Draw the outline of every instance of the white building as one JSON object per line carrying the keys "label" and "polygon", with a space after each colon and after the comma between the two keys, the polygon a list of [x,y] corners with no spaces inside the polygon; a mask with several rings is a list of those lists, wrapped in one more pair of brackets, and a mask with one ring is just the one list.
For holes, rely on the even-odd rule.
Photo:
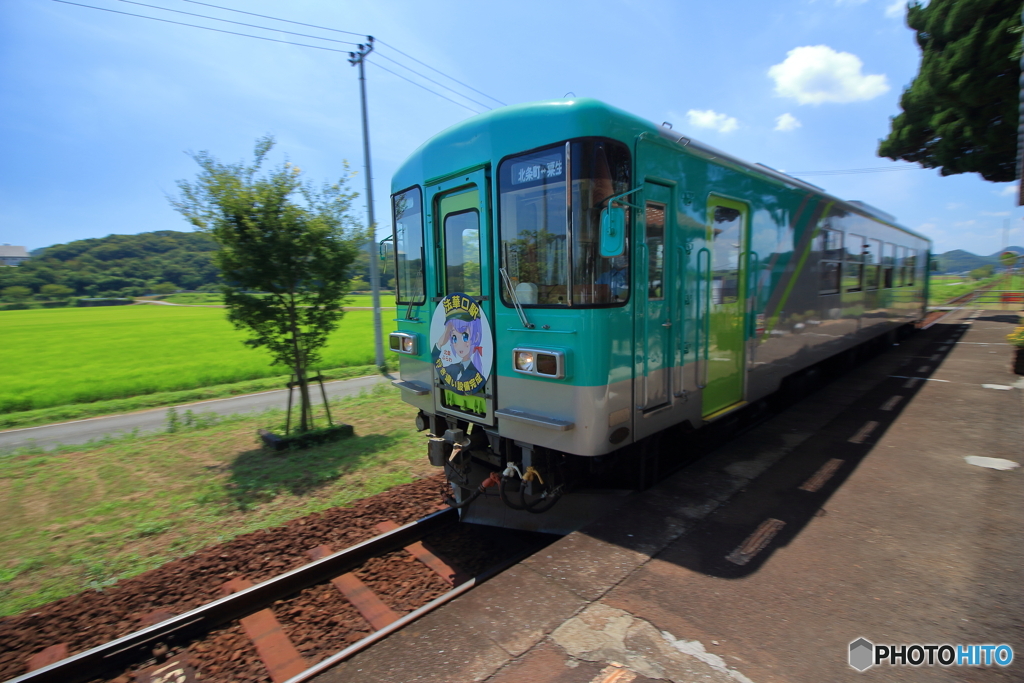
{"label": "white building", "polygon": [[17,266],[22,262],[28,260],[30,257],[24,246],[13,246],[7,243],[0,245],[0,265]]}

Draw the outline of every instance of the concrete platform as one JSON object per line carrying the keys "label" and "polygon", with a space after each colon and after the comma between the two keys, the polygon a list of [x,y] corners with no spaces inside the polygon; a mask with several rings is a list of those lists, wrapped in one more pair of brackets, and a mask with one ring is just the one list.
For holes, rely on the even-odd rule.
{"label": "concrete platform", "polygon": [[[317,679],[321,683],[372,682],[615,683],[655,680],[683,682],[1024,681],[1024,468],[1000,470],[973,465],[965,458],[979,456],[1021,462],[1024,439],[1024,382],[1010,372],[1011,349],[1004,340],[1018,319],[1012,312],[963,310],[879,356],[646,493],[626,499],[616,512],[555,544]],[[848,665],[849,643],[861,637],[877,644],[1010,644],[1017,657],[1009,667],[875,666],[862,673]]]}

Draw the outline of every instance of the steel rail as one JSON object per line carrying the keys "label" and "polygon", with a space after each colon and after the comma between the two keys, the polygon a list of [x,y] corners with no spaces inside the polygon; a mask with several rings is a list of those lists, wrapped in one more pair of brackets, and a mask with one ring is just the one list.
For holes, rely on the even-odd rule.
{"label": "steel rail", "polygon": [[451,508],[433,514],[248,588],[167,620],[10,680],[7,683],[84,683],[149,657],[149,651],[158,644],[183,643],[209,632],[220,625],[243,617],[265,608],[277,600],[350,571],[372,558],[400,549],[433,532],[458,522],[458,511]]}

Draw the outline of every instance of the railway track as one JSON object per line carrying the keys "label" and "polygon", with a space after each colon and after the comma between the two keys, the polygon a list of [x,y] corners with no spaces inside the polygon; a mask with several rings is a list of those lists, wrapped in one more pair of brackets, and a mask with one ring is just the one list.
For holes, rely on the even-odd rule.
{"label": "railway track", "polygon": [[[179,615],[158,611],[148,616],[152,625],[68,657],[66,644],[55,643],[29,658],[29,672],[11,679],[10,683],[73,683],[103,680],[123,682],[157,683],[191,681],[198,668],[204,681],[242,680],[298,683],[352,655],[439,606],[468,591],[545,544],[547,538],[489,529],[488,536],[508,536],[503,543],[507,552],[486,562],[459,552],[459,534],[480,535],[480,531],[458,523],[457,511],[448,508],[402,526],[388,521],[377,523],[378,536],[335,553],[324,545],[309,547],[309,563],[256,584],[239,575],[221,585],[225,596]],[[380,572],[385,560],[410,562],[429,569],[448,589],[404,614],[387,603],[387,598],[356,576],[356,569],[376,562]],[[321,628],[337,630],[338,601],[346,602],[372,630],[366,637],[344,640],[345,646],[320,659],[306,656],[290,639],[298,631],[309,630],[309,622],[318,621]],[[223,644],[239,631],[244,632],[261,665],[255,672],[239,655],[243,648],[229,649]],[[478,549],[480,539],[472,538],[462,546]],[[396,576],[393,584],[409,584]],[[473,567],[471,576],[461,566]]]}

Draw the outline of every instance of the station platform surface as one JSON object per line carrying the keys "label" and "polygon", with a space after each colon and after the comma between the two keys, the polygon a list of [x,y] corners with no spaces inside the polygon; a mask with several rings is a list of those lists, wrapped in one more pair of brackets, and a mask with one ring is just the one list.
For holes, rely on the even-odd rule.
{"label": "station platform surface", "polygon": [[[362,682],[623,683],[655,680],[681,682],[1024,681],[1024,470],[984,458],[1021,462],[1024,438],[1024,382],[1010,370],[1012,351],[1005,338],[1019,320],[1016,311],[960,310],[870,360],[655,487],[628,499],[612,514],[572,534],[319,677],[318,683]],[[879,665],[860,672],[849,665],[850,643],[862,637],[874,644],[1009,644],[1015,660],[1008,666]]]}

